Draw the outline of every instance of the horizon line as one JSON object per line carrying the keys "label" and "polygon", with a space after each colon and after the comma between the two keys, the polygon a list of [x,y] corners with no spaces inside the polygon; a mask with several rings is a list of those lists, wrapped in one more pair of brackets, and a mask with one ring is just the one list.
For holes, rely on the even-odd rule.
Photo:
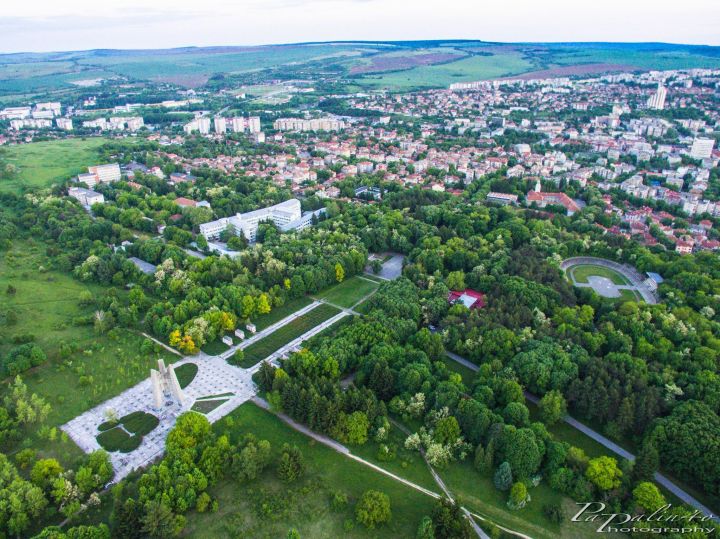
{"label": "horizon line", "polygon": [[487,45],[579,45],[644,45],[707,48],[720,48],[720,44],[716,45],[692,43],[685,43],[665,41],[526,41],[488,41],[480,39],[462,38],[453,38],[443,39],[434,38],[430,39],[388,40],[365,40],[359,39],[291,42],[281,43],[266,43],[239,45],[227,44],[205,45],[186,45],[164,48],[141,47],[135,48],[100,47],[84,49],[64,50],[21,51],[11,52],[0,51],[1,56],[41,54],[62,54],[105,51],[112,52],[170,51],[220,49],[224,48],[241,49],[246,49],[270,47],[282,47],[342,44],[387,45],[399,46],[424,43],[439,44],[466,43],[481,43]]}

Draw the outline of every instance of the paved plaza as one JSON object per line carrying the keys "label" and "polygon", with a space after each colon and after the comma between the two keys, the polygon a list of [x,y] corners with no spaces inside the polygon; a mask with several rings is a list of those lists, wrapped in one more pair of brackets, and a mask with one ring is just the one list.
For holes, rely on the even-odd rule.
{"label": "paved plaza", "polygon": [[196,399],[230,392],[234,394],[225,402],[207,414],[208,421],[215,422],[254,396],[256,391],[249,372],[244,369],[232,366],[216,355],[186,358],[174,364],[176,368],[185,363],[195,363],[198,367],[198,371],[194,379],[183,391],[186,397],[186,403],[183,407],[169,399],[160,410],[154,409],[152,385],[149,378],[115,397],[84,413],[61,427],[81,449],[88,453],[102,448],[95,438],[99,434],[98,426],[107,420],[105,411],[112,410],[119,418],[132,412],[141,411],[155,415],[159,420],[158,426],[144,437],[139,447],[130,453],[111,452],[110,456],[115,472],[115,481],[122,479],[135,469],[147,465],[163,453],[168,432],[172,429],[178,416],[191,408]]}
{"label": "paved plaza", "polygon": [[393,256],[383,263],[380,273],[376,274],[373,273],[369,266],[366,268],[366,272],[371,275],[387,280],[394,280],[402,275],[403,262],[405,257],[400,254],[389,253]]}

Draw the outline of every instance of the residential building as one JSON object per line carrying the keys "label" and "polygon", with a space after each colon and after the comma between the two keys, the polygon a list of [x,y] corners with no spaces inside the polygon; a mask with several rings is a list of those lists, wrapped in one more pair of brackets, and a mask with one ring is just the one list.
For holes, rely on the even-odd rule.
{"label": "residential building", "polygon": [[650,97],[647,102],[647,107],[654,110],[663,110],[665,106],[667,95],[667,89],[660,83],[657,90],[655,94]]}
{"label": "residential building", "polygon": [[712,153],[715,143],[715,139],[705,138],[696,138],[693,142],[692,146],[690,150],[690,156],[694,159],[708,159],[712,157]]}
{"label": "residential building", "polygon": [[89,207],[97,203],[101,204],[104,203],[104,197],[103,195],[92,190],[80,187],[71,187],[68,191],[68,196],[77,199],[84,207]]}

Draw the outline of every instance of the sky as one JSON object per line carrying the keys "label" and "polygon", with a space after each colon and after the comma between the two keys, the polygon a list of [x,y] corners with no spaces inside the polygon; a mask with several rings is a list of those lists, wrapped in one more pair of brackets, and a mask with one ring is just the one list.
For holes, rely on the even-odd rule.
{"label": "sky", "polygon": [[312,41],[359,40],[471,39],[508,42],[563,41],[661,42],[720,45],[720,0],[500,0],[270,0],[1,0],[0,5],[0,52],[83,50],[101,48],[129,49],[224,45],[253,45]]}

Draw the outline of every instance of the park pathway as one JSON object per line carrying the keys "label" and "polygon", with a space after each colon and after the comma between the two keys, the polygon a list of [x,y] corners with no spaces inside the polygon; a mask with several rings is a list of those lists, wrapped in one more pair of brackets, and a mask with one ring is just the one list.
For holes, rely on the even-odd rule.
{"label": "park pathway", "polygon": [[[635,455],[618,445],[599,433],[588,427],[570,415],[565,415],[563,421],[573,427],[623,458],[631,461],[635,461]],[[654,476],[655,481],[673,494],[682,501],[696,509],[705,515],[712,515],[714,520],[720,522],[720,517],[714,514],[712,510],[707,507],[695,498],[675,484],[663,474],[656,472]],[[452,352],[446,351],[446,354],[452,359],[462,365],[476,372],[479,370],[479,367],[458,355]],[[540,399],[536,396],[526,391],[525,392],[525,398],[536,405]]]}
{"label": "park pathway", "polygon": [[[285,414],[272,411],[268,402],[259,396],[255,396],[252,401],[257,406],[275,415],[281,420],[294,429],[319,442],[329,447],[337,452],[422,493],[440,500],[441,495],[412,482],[354,454],[344,445],[326,436],[317,433],[297,422]],[[482,539],[491,539],[475,522],[475,518],[486,522],[487,519],[462,507],[463,512],[469,520],[476,534]],[[435,479],[447,497],[452,500],[451,494],[442,480],[428,464]],[[521,539],[532,539],[531,537],[516,531],[494,524],[500,529]],[[396,423],[404,432],[408,431]]]}

